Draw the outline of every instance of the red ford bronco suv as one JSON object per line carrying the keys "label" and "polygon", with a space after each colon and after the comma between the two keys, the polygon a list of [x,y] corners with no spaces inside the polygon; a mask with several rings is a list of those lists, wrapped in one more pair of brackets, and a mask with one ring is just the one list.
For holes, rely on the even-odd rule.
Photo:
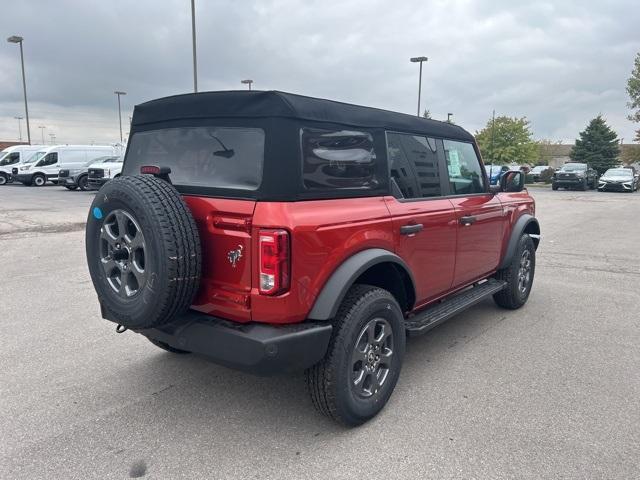
{"label": "red ford bronco suv", "polygon": [[117,331],[131,330],[145,336],[156,346],[175,353],[194,352],[227,366],[262,374],[304,369],[312,401],[320,412],[347,425],[361,424],[374,416],[385,406],[399,378],[407,335],[419,335],[491,295],[500,307],[515,309],[524,305],[531,291],[540,232],[533,201],[525,189],[522,171],[507,172],[496,186],[490,186],[473,136],[459,126],[403,114],[280,92],[232,91],[180,95],[147,102],[135,108],[122,176],[101,187],[90,209],[86,231],[86,250],[89,269],[104,318],[118,324]]}

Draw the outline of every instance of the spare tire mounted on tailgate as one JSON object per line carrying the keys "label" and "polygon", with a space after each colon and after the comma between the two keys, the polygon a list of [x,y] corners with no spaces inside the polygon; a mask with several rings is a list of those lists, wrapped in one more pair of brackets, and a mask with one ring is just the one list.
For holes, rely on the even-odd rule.
{"label": "spare tire mounted on tailgate", "polygon": [[195,221],[179,193],[167,182],[149,175],[119,177],[105,184],[97,194],[91,206],[86,226],[86,247],[89,271],[103,309],[104,316],[128,328],[141,329],[159,326],[167,323],[191,305],[200,283],[201,265],[201,252],[200,241]]}

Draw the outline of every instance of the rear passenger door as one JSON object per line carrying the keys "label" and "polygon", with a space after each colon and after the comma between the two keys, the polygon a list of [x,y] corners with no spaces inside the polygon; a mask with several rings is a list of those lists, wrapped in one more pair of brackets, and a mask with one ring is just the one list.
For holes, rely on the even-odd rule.
{"label": "rear passenger door", "polygon": [[451,288],[454,272],[457,227],[456,216],[451,200],[442,197],[446,179],[443,162],[442,141],[424,136],[399,133],[387,132],[387,151],[393,196],[385,198],[392,220],[396,252],[409,266],[415,279],[416,289],[416,307],[445,293]]}
{"label": "rear passenger door", "polygon": [[473,144],[468,142],[443,140],[446,164],[447,188],[449,197],[454,206],[458,230],[457,240],[456,263],[454,275],[454,288],[470,283],[483,277],[497,268],[500,259],[504,218],[502,206],[496,195],[489,193],[479,157]]}

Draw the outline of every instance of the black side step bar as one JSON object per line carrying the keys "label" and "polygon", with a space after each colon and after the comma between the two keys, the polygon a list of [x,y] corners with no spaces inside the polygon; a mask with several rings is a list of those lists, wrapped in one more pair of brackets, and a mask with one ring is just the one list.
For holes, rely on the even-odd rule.
{"label": "black side step bar", "polygon": [[405,326],[407,331],[410,336],[416,336],[424,333],[473,305],[494,294],[505,288],[507,282],[490,279],[485,282],[476,285],[434,305],[430,306],[405,320]]}

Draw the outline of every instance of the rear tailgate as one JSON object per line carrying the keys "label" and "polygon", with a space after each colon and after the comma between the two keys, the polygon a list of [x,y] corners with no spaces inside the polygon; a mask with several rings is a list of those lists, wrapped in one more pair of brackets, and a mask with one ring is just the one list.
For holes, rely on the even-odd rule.
{"label": "rear tailgate", "polygon": [[251,224],[256,202],[251,200],[227,199],[191,196],[183,196],[191,211],[199,229],[202,251],[202,279],[200,288],[192,308],[202,312],[246,323],[251,320],[250,296],[251,292]]}

